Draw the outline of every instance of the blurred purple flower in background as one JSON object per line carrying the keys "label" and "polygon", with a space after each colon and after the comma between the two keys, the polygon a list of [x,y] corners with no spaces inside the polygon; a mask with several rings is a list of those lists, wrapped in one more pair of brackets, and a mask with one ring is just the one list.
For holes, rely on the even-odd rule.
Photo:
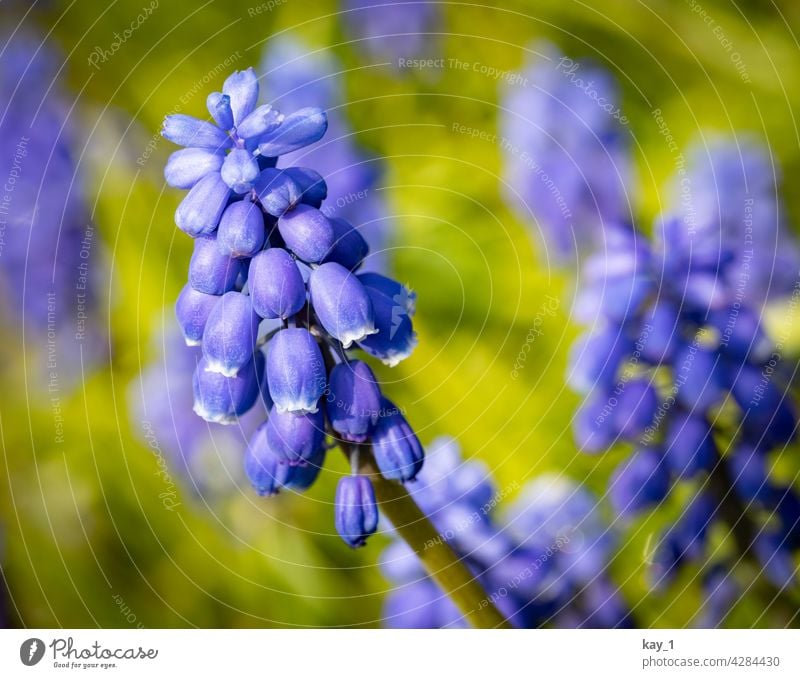
{"label": "blurred purple flower in background", "polygon": [[376,60],[389,60],[394,67],[398,67],[398,59],[420,59],[431,55],[436,43],[437,33],[440,29],[440,9],[437,3],[428,2],[424,0],[397,1],[387,0],[343,0],[343,23],[355,42],[355,47]]}
{"label": "blurred purple flower in background", "polygon": [[[599,517],[597,501],[581,486],[562,477],[545,475],[526,485],[517,498],[506,507],[503,499],[515,488],[497,489],[486,466],[480,462],[463,460],[456,440],[441,437],[429,446],[424,467],[409,491],[439,532],[439,537],[451,546],[486,590],[489,598],[516,627],[529,628],[550,625],[573,627],[617,627],[630,625],[629,611],[606,571],[616,545],[616,537]],[[382,555],[382,570],[393,585],[384,608],[384,624],[394,628],[424,628],[467,627],[466,621],[442,591],[427,577],[419,561],[405,543],[397,539]]]}
{"label": "blurred purple flower in background", "polygon": [[621,112],[616,82],[608,72],[590,63],[583,64],[562,55],[549,43],[538,43],[530,50],[539,55],[527,63],[521,73],[522,81],[508,82],[501,94],[500,131],[507,199],[523,223],[528,223],[542,239],[547,256],[563,263],[602,244],[607,230],[622,227],[631,222],[627,186],[632,174],[625,128],[627,117]]}
{"label": "blurred purple flower in background", "polygon": [[39,38],[25,31],[2,37],[3,57],[0,61],[0,170],[3,189],[0,202],[0,308],[17,321],[7,324],[19,327],[20,340],[46,354],[47,370],[57,392],[72,383],[89,364],[96,362],[102,353],[96,284],[102,274],[99,249],[99,235],[90,217],[81,169],[78,164],[80,154],[75,103],[63,87],[58,55]]}
{"label": "blurred purple flower in background", "polygon": [[[768,299],[796,296],[799,273],[796,248],[783,224],[769,151],[750,139],[744,143],[716,140],[704,154],[698,146],[689,154],[691,163],[674,179],[679,191],[672,211],[657,218],[652,239],[637,231],[610,233],[606,247],[587,259],[577,313],[592,329],[572,347],[568,381],[586,397],[574,420],[575,441],[584,452],[599,453],[622,441],[634,445],[634,452],[620,463],[609,481],[610,500],[620,516],[627,518],[660,504],[678,482],[694,482],[694,495],[656,544],[648,574],[654,587],[671,582],[679,568],[690,562],[708,570],[725,566],[706,553],[711,527],[723,522],[741,553],[759,562],[764,578],[779,590],[797,580],[793,556],[800,545],[800,496],[791,484],[776,480],[769,471],[771,455],[796,439],[797,407],[789,387],[796,365],[762,326],[763,305]],[[736,583],[722,580],[713,585],[719,597]]]}
{"label": "blurred purple flower in background", "polygon": [[734,139],[716,136],[705,142],[696,141],[687,153],[687,174],[675,180],[674,200],[681,218],[681,245],[690,243],[695,253],[724,253],[733,260],[724,270],[724,283],[746,303],[757,306],[768,300],[789,294],[796,283],[800,266],[800,253],[787,225],[786,210],[779,195],[780,171],[770,149],[753,137],[742,135]]}
{"label": "blurred purple flower in background", "polygon": [[329,217],[341,218],[354,225],[369,245],[370,254],[364,261],[363,270],[385,271],[388,266],[386,252],[392,227],[385,202],[379,191],[383,170],[382,163],[358,143],[357,136],[347,118],[342,66],[329,49],[313,50],[294,38],[280,36],[269,41],[262,62],[264,96],[278,108],[294,109],[311,106],[319,106],[325,109],[328,117],[328,130],[323,141],[310,148],[306,148],[282,157],[281,162],[287,165],[311,166],[324,177],[328,188],[327,202],[322,211]]}

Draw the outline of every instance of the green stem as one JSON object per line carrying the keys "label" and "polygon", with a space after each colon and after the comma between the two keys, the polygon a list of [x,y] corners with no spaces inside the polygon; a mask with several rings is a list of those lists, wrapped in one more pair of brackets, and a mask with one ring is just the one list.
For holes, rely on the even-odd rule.
{"label": "green stem", "polygon": [[380,510],[391,522],[396,532],[413,550],[430,576],[449,597],[474,628],[513,628],[495,606],[487,593],[415,502],[403,485],[383,478],[376,464],[370,448],[366,445],[355,446],[341,441],[340,445],[347,456],[357,446],[360,473],[370,478],[375,491]]}
{"label": "green stem", "polygon": [[[718,504],[721,518],[727,523],[737,548],[742,558],[751,562],[757,569],[761,570],[761,564],[755,552],[755,545],[758,529],[746,507],[733,490],[733,481],[724,462],[719,462],[709,476],[709,487]],[[800,601],[796,587],[780,589],[765,576],[761,576],[759,582],[769,600],[767,607],[773,607],[784,617],[791,621],[798,615],[794,605]],[[792,603],[788,603],[786,598],[792,599]]]}
{"label": "green stem", "polygon": [[[349,461],[357,458],[358,472],[369,478],[373,486],[380,511],[389,519],[397,533],[417,555],[426,571],[458,608],[474,628],[513,628],[495,606],[491,598],[418,506],[402,484],[384,478],[375,462],[370,445],[366,444],[357,445],[339,439],[335,440]],[[335,364],[331,346],[320,345],[328,374]],[[340,354],[345,357],[343,349]]]}

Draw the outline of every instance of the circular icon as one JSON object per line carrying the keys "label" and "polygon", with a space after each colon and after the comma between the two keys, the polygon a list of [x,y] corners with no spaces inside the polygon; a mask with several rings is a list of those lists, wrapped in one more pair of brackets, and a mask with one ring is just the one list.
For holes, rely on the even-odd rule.
{"label": "circular icon", "polygon": [[32,666],[37,664],[43,658],[45,650],[45,646],[42,640],[37,638],[31,638],[24,641],[20,648],[20,658],[23,664],[27,666]]}

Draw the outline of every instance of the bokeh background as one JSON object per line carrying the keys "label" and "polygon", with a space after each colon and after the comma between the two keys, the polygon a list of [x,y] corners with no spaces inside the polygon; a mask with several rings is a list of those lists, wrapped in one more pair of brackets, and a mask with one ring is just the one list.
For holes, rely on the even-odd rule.
{"label": "bokeh background", "polygon": [[[580,398],[565,385],[568,348],[581,329],[571,316],[577,268],[553,261],[536,232],[506,201],[501,147],[487,139],[498,131],[504,82],[479,69],[451,67],[455,60],[518,73],[533,56],[532,44],[546,39],[571,58],[599,63],[618,79],[634,165],[627,196],[644,230],[671,199],[667,186],[676,166],[651,112],[660,107],[680,147],[711,131],[730,134],[754,133],[769,144],[782,170],[790,225],[800,223],[800,194],[791,188],[800,174],[800,138],[795,114],[800,104],[800,5],[789,0],[733,3],[703,0],[702,9],[723,32],[724,42],[702,18],[695,2],[614,0],[595,5],[570,0],[477,4],[454,2],[429,3],[430,16],[417,34],[382,40],[359,39],[356,14],[334,2],[158,1],[150,16],[111,54],[115,36],[142,12],[143,0],[79,1],[0,4],[4,34],[22,29],[58,55],[57,82],[67,95],[76,138],[75,156],[94,230],[88,258],[94,302],[87,314],[93,341],[58,343],[58,392],[50,386],[46,330],[28,329],[13,308],[4,309],[0,363],[0,514],[6,618],[9,625],[88,627],[379,626],[388,583],[376,565],[387,536],[377,535],[364,550],[352,551],[334,534],[331,500],[344,460],[334,457],[310,492],[260,500],[241,477],[240,458],[245,432],[238,428],[203,436],[202,450],[182,462],[153,427],[174,408],[190,408],[189,381],[165,375],[180,362],[168,330],[175,298],[184,284],[192,242],[175,228],[172,215],[182,195],[164,185],[162,171],[171,146],[157,134],[165,114],[177,111],[204,116],[205,97],[231,70],[255,66],[268,92],[271,77],[261,64],[288,37],[336,65],[330,81],[339,101],[336,110],[377,175],[370,195],[381,204],[382,265],[416,290],[419,346],[408,361],[379,373],[391,398],[402,403],[424,444],[443,434],[457,438],[465,457],[484,460],[510,498],[528,481],[550,471],[584,483],[599,497],[596,510],[612,521],[604,493],[610,472],[625,450],[591,458],[577,453],[569,427]],[[685,500],[677,493],[661,510],[628,524],[610,566],[612,576],[643,626],[690,626],[703,599],[691,567],[664,592],[650,593],[645,576],[649,540],[678,515]],[[726,623],[733,626],[784,625],[787,618],[766,614],[758,584],[738,599]],[[510,375],[533,324],[542,328],[516,379]],[[400,67],[398,58],[444,58],[443,67]],[[795,474],[797,449],[789,448],[777,459],[800,490]],[[486,133],[476,137],[453,130],[455,124]],[[108,51],[104,61],[91,57],[97,48]],[[558,300],[542,320],[541,307]]]}

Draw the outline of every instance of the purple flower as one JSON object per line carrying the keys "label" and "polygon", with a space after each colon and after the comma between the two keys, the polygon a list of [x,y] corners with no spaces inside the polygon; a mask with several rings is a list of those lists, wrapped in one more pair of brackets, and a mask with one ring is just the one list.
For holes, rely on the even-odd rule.
{"label": "purple flower", "polygon": [[264,217],[258,205],[245,200],[235,202],[224,210],[218,228],[216,240],[221,252],[229,256],[246,259],[253,256],[259,252],[263,246],[266,238]]}
{"label": "purple flower", "polygon": [[330,262],[321,265],[312,271],[309,281],[310,298],[315,312],[321,324],[329,334],[341,342],[344,348],[349,348],[353,342],[361,342],[370,335],[378,332],[375,326],[372,303],[366,289],[355,275],[337,263]]}
{"label": "purple flower", "polygon": [[612,504],[617,512],[621,515],[630,514],[659,503],[666,497],[670,486],[669,474],[661,455],[653,449],[641,449],[622,462],[615,471],[610,482],[609,488]]}
{"label": "purple flower", "polygon": [[[628,626],[630,612],[606,572],[616,546],[616,536],[601,518],[597,500],[582,487],[562,476],[542,476],[524,486],[516,499],[508,506],[484,464],[462,457],[454,439],[438,439],[429,446],[428,460],[409,491],[439,532],[440,538],[451,546],[489,594],[495,598],[509,619],[518,627],[533,629],[549,622],[561,626]],[[384,624],[394,628],[455,628],[467,626],[463,616],[425,572],[414,554],[403,542],[395,541],[381,556],[381,570],[393,585],[384,607]]]}
{"label": "purple flower", "polygon": [[532,46],[540,56],[520,73],[526,85],[510,81],[501,94],[502,112],[500,128],[508,201],[516,208],[521,219],[536,229],[536,235],[543,239],[548,255],[563,261],[603,242],[604,231],[630,222],[627,186],[631,173],[623,124],[628,121],[620,109],[616,82],[608,72],[590,63],[581,63],[558,53],[553,46],[546,43]]}
{"label": "purple flower", "polygon": [[292,480],[297,468],[287,464],[274,452],[269,443],[267,432],[267,423],[263,423],[257,430],[249,442],[245,455],[245,472],[257,494],[264,496],[276,494]]}
{"label": "purple flower", "polygon": [[236,71],[227,78],[223,85],[223,94],[229,98],[234,123],[238,123],[247,117],[255,108],[258,98],[259,90],[257,78],[253,69],[249,68],[243,71]]}
{"label": "purple flower", "polygon": [[334,229],[329,219],[320,211],[308,205],[298,205],[296,208],[282,215],[278,221],[278,228],[288,248],[302,260],[311,263],[321,262],[333,246],[335,239]]}
{"label": "purple flower", "polygon": [[225,158],[220,173],[222,179],[232,191],[238,194],[244,194],[251,190],[259,176],[260,170],[258,163],[251,153],[244,149],[233,149]]}
{"label": "purple flower", "polygon": [[356,47],[367,53],[369,59],[388,60],[398,66],[398,60],[411,55],[425,55],[430,53],[431,45],[435,43],[436,33],[439,29],[440,13],[439,7],[434,3],[424,2],[396,3],[385,0],[346,0],[345,5],[346,11],[344,25],[354,38]]}
{"label": "purple flower", "polygon": [[287,463],[292,466],[305,465],[321,451],[324,438],[324,415],[321,408],[312,413],[281,412],[274,406],[267,421],[267,437],[270,447],[283,463]]}
{"label": "purple flower", "polygon": [[[107,272],[104,260],[102,231],[93,221],[86,190],[80,114],[75,106],[76,93],[71,92],[61,70],[64,58],[50,48],[51,41],[20,26],[4,32],[2,56],[0,60],[0,97],[3,102],[0,118],[0,159],[4,186],[0,200],[0,288],[3,292],[2,313],[9,349],[24,334],[27,355],[26,382],[30,391],[49,386],[55,372],[62,400],[80,378],[85,378],[107,354],[109,342],[103,335],[106,323],[100,298]],[[7,365],[22,370],[22,360],[10,359]]]}
{"label": "purple flower", "polygon": [[261,155],[272,157],[284,155],[309,145],[321,139],[327,129],[327,117],[324,111],[318,108],[310,107],[295,112],[285,117],[281,124],[260,138],[258,150]]}
{"label": "purple flower", "polygon": [[263,318],[280,318],[286,320],[300,311],[306,303],[306,292],[305,283],[296,263],[287,251],[279,248],[270,248],[257,254],[250,262],[248,281],[253,308]]}
{"label": "purple flower", "polygon": [[690,478],[702,471],[711,471],[718,460],[718,452],[714,441],[712,428],[703,417],[677,411],[671,418],[664,445],[665,459],[673,474],[679,478]]}
{"label": "purple flower", "polygon": [[205,176],[221,170],[225,157],[223,153],[201,148],[187,148],[171,153],[164,172],[165,179],[171,187],[183,189],[190,189]]}
{"label": "purple flower", "polygon": [[242,367],[236,375],[228,377],[209,369],[208,359],[204,358],[198,363],[193,380],[194,402],[194,412],[208,422],[224,424],[233,424],[254,405],[259,394],[264,371],[264,360],[262,352],[257,352],[251,361]]}
{"label": "purple flower", "polygon": [[209,315],[205,328],[202,341],[203,353],[208,362],[208,369],[226,376],[235,376],[239,370],[250,361],[254,351],[260,319],[252,307],[249,297],[239,292],[231,291],[221,296]]}
{"label": "purple flower", "polygon": [[164,122],[161,134],[168,140],[178,145],[191,148],[202,148],[214,151],[220,151],[232,147],[232,140],[225,132],[213,124],[182,114],[175,114],[167,117]]}
{"label": "purple flower", "polygon": [[629,440],[634,440],[646,432],[654,422],[659,404],[658,397],[654,387],[644,379],[633,379],[621,385],[614,412],[616,427],[619,434]]}
{"label": "purple flower", "polygon": [[240,262],[223,253],[217,242],[216,238],[196,238],[194,242],[194,251],[189,266],[189,283],[195,290],[211,295],[221,295],[233,289],[242,270]]}
{"label": "purple flower", "polygon": [[279,412],[310,413],[318,412],[318,402],[325,390],[327,382],[323,357],[315,340],[307,330],[299,328],[292,328],[279,331],[270,342],[267,357],[267,373],[270,394]]}
{"label": "purple flower", "polygon": [[267,214],[276,217],[283,215],[297,206],[303,198],[303,193],[301,188],[291,177],[287,172],[269,166],[261,172],[254,185],[254,190],[262,207]]}
{"label": "purple flower", "polygon": [[[402,416],[378,426],[382,403],[374,376],[366,364],[349,358],[346,350],[376,331],[372,298],[387,297],[380,312],[386,334],[379,343],[364,349],[394,363],[409,353],[414,338],[410,320],[414,299],[402,285],[383,277],[359,279],[352,271],[362,265],[369,252],[366,242],[356,228],[339,217],[328,218],[322,206],[328,195],[328,181],[315,169],[305,166],[284,166],[286,153],[295,156],[322,137],[327,128],[327,116],[321,108],[307,106],[285,116],[270,104],[258,106],[259,86],[253,70],[230,75],[220,92],[209,94],[207,104],[213,123],[180,115],[166,118],[164,136],[189,147],[172,155],[164,174],[171,184],[190,190],[175,214],[178,226],[197,239],[189,271],[189,286],[182,292],[175,309],[187,343],[202,345],[203,358],[194,378],[195,411],[211,422],[231,423],[247,411],[260,398],[270,414],[253,437],[245,459],[246,471],[258,493],[273,494],[281,487],[303,490],[314,484],[326,456],[324,442],[327,433],[336,436],[344,450],[354,456],[355,448],[344,445],[347,440],[368,444],[374,432],[387,475],[400,479],[412,479],[421,465],[423,452]],[[319,404],[325,394],[333,398],[329,422]],[[332,371],[332,388],[328,391],[328,365],[342,363]],[[262,374],[262,346],[266,346],[266,375]],[[372,527],[348,542],[364,541]],[[386,304],[399,304],[400,314]],[[376,289],[367,292],[367,281]]]}
{"label": "purple flower", "polygon": [[180,293],[176,303],[176,316],[184,337],[185,343],[189,346],[200,345],[208,318],[219,299],[218,296],[197,291],[191,285],[187,284]]}
{"label": "purple flower", "polygon": [[397,291],[393,293],[384,276],[370,273],[357,276],[365,288],[373,309],[374,326],[377,332],[366,337],[358,342],[360,347],[366,352],[378,358],[385,364],[391,367],[395,366],[410,355],[418,342],[411,320],[414,310],[414,294],[398,283]]}
{"label": "purple flower", "polygon": [[352,271],[358,268],[363,262],[368,253],[368,246],[366,240],[351,224],[340,218],[330,218],[333,226],[335,241],[331,250],[325,258],[325,262],[335,262]]}
{"label": "purple flower", "polygon": [[213,171],[207,174],[194,185],[178,207],[175,216],[176,223],[180,229],[193,237],[213,234],[216,230],[229,198],[230,190],[221,177],[219,172]]}
{"label": "purple flower", "polygon": [[398,408],[384,396],[381,400],[381,411],[372,436],[373,450],[376,462],[383,476],[388,479],[406,482],[414,479],[422,467],[424,455],[423,449],[416,435]]}
{"label": "purple flower", "polygon": [[[328,199],[323,211],[334,223],[337,243],[326,260],[336,261],[351,270],[356,267],[351,263],[362,246],[355,237],[344,239],[338,229],[335,217],[356,225],[353,229],[368,243],[371,254],[364,264],[376,272],[385,268],[387,238],[392,227],[387,218],[387,210],[380,192],[375,190],[381,178],[382,168],[381,161],[359,146],[358,140],[345,116],[347,102],[344,96],[343,67],[332,54],[331,50],[313,50],[288,34],[271,38],[265,51],[263,71],[268,74],[265,82],[270,100],[278,107],[296,109],[315,105],[327,109],[329,128],[322,143],[296,151],[282,158],[282,163],[297,164],[315,168],[325,179]],[[319,207],[314,201],[307,200],[308,204]],[[368,253],[363,250],[362,260]]]}
{"label": "purple flower", "polygon": [[329,376],[329,394],[327,398],[327,410],[332,428],[346,440],[357,442],[364,442],[372,431],[379,417],[381,405],[381,394],[374,375],[368,365],[360,360],[347,363],[340,363],[334,367]]}

